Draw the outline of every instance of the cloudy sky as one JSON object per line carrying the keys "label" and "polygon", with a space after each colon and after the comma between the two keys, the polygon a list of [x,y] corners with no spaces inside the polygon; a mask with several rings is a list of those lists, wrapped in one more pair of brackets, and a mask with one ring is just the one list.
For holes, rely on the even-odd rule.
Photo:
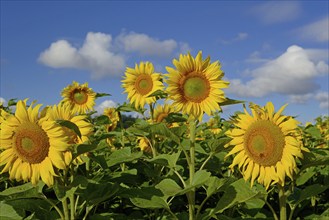
{"label": "cloudy sky", "polygon": [[[122,103],[127,100],[120,83],[127,66],[131,67],[142,61],[149,61],[154,64],[156,71],[166,73],[165,66],[172,66],[172,59],[178,58],[179,54],[190,52],[194,56],[202,49],[204,57],[210,56],[212,61],[219,60],[225,73],[225,79],[231,82],[230,88],[225,90],[228,97],[262,105],[269,101],[273,102],[277,109],[285,103],[290,103],[284,113],[297,116],[301,122],[311,121],[319,115],[328,115],[328,87],[329,82],[328,63],[329,24],[328,1],[178,1],[44,1],[9,1],[1,0],[1,84],[0,101],[7,101],[12,98],[36,100],[45,105],[55,104],[61,100],[60,91],[74,81],[81,83],[88,82],[95,92],[110,93],[112,97],[104,97],[97,100],[97,109],[101,110],[105,107]],[[224,109],[223,117],[227,117],[236,111],[243,109],[241,104]]]}

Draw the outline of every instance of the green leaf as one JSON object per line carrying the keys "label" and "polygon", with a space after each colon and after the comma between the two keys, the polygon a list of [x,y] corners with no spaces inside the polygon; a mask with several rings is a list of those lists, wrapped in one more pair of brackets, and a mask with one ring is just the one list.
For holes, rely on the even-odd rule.
{"label": "green leaf", "polygon": [[186,122],[187,120],[187,118],[183,115],[180,113],[169,113],[167,117],[166,118],[166,122],[170,123],[179,122]]}
{"label": "green leaf", "polygon": [[304,155],[304,159],[302,159],[302,163],[303,165],[300,170],[301,171],[302,171],[307,168],[310,167],[314,166],[329,165],[329,149],[309,149],[312,151],[308,152],[305,152]]}
{"label": "green leaf", "polygon": [[224,149],[224,145],[229,142],[231,138],[226,137],[222,137],[217,139],[212,139],[206,140],[207,143],[212,152],[216,152],[223,151]]}
{"label": "green leaf", "polygon": [[15,106],[17,103],[17,99],[15,98],[16,99],[11,99],[7,102],[7,106],[10,107],[11,106]]}
{"label": "green leaf", "polygon": [[86,188],[87,189],[79,189],[77,190],[77,194],[81,196],[87,203],[91,205],[95,205],[100,203],[113,197],[114,197],[119,190],[120,188],[118,183],[101,183],[103,184],[96,183],[92,183],[90,182]]}
{"label": "green leaf", "polygon": [[105,115],[99,115],[101,116],[97,116],[94,120],[95,121],[94,124],[98,126],[102,125],[106,125],[111,123],[109,117]]}
{"label": "green leaf", "polygon": [[36,186],[33,186],[30,182],[25,184],[14,187],[11,187],[1,192],[0,193],[0,198],[1,200],[21,198],[33,198],[40,197],[40,195],[44,195],[42,193],[42,188],[43,188],[45,184],[44,183],[40,181]]}
{"label": "green leaf", "polygon": [[95,95],[96,98],[107,96],[111,96],[111,94],[105,93],[96,93],[96,97]]}
{"label": "green leaf", "polygon": [[128,103],[129,104],[125,103],[121,105],[116,108],[117,111],[120,112],[139,112],[143,114],[143,112],[146,110],[142,109],[136,109],[132,104]]}
{"label": "green leaf", "polygon": [[202,185],[207,182],[211,175],[211,173],[206,171],[207,170],[200,170],[195,173],[193,178],[192,183],[191,185],[195,187],[201,186]]}
{"label": "green leaf", "polygon": [[245,103],[245,101],[231,99],[229,98],[225,98],[227,99],[223,102],[219,103],[220,106],[230,105],[237,104]]}
{"label": "green leaf", "polygon": [[211,176],[206,183],[207,187],[206,189],[207,197],[209,197],[213,194],[217,192],[220,188],[226,184],[227,182],[232,181],[232,179],[224,178],[219,179],[219,178],[215,176]]}
{"label": "green leaf", "polygon": [[314,185],[307,186],[306,188],[301,190],[295,189],[294,193],[288,197],[288,202],[295,206],[302,202],[303,201],[310,198],[310,197],[315,196],[323,192],[327,189],[329,188],[329,186],[326,186],[318,184],[314,184]]}
{"label": "green leaf", "polygon": [[78,157],[78,156],[88,152],[90,152],[96,149],[97,147],[97,145],[81,144],[77,145],[74,149],[74,151],[72,155],[72,160],[73,160]]}
{"label": "green leaf", "polygon": [[167,209],[169,209],[169,207],[167,203],[164,198],[156,196],[152,196],[151,199],[139,198],[133,198],[129,200],[136,206],[141,208],[156,209],[162,208]]}
{"label": "green leaf", "polygon": [[322,138],[321,135],[322,137],[320,130],[316,127],[313,126],[306,128],[305,131],[306,132],[312,136],[314,138],[318,139]]}
{"label": "green leaf", "polygon": [[0,203],[0,211],[1,209],[0,215],[0,219],[3,220],[12,220],[23,219],[25,215],[24,211],[22,210],[15,210],[11,205],[5,204],[2,200]]}
{"label": "green leaf", "polygon": [[178,194],[182,189],[174,180],[170,179],[164,179],[158,184],[154,187],[161,190],[165,196],[174,196]]}
{"label": "green leaf", "polygon": [[150,159],[147,159],[147,161],[152,163],[159,164],[163,166],[165,166],[171,168],[175,168],[176,166],[177,160],[178,160],[181,153],[181,151],[178,152],[169,154],[161,154],[157,156]]}
{"label": "green leaf", "polygon": [[80,139],[81,137],[81,133],[78,126],[74,123],[68,120],[57,120],[57,123],[62,126],[66,127],[74,131],[75,133],[76,134],[77,134]]}
{"label": "green leaf", "polygon": [[139,151],[140,152],[133,153],[131,152],[131,148],[127,147],[114,151],[108,158],[107,161],[107,166],[110,167],[121,163],[130,162],[139,158],[143,155],[143,152]]}
{"label": "green leaf", "polygon": [[179,144],[180,142],[180,138],[173,133],[164,123],[158,123],[156,124],[150,125],[149,128],[150,133],[152,133],[156,135],[160,135],[165,137]]}
{"label": "green leaf", "polygon": [[254,197],[258,194],[256,191],[253,191],[249,184],[243,179],[239,179],[231,184],[225,191],[223,195],[218,202],[217,206],[214,208],[210,214],[210,216],[213,214],[217,213],[221,213],[225,210],[235,205],[236,204],[245,202]]}
{"label": "green leaf", "polygon": [[[34,213],[34,218],[30,218],[33,219],[58,219],[59,217],[58,213],[54,210],[53,211],[55,212],[51,212],[52,207],[48,202],[43,199],[33,198],[21,198],[19,199],[15,199],[7,201],[5,202],[9,205],[10,205],[17,210],[22,210],[27,211],[31,213]],[[0,214],[0,219],[2,219],[1,216]],[[0,207],[0,211],[1,213],[1,209]],[[56,217],[56,218],[53,217],[57,216]]]}
{"label": "green leaf", "polygon": [[149,95],[148,97],[154,97],[154,96],[158,99],[162,99],[167,97],[168,96],[167,93],[162,90],[156,90],[156,91]]}
{"label": "green leaf", "polygon": [[316,172],[314,167],[311,167],[306,169],[302,172],[300,172],[296,180],[296,185],[299,186],[303,185],[304,184],[311,178],[315,175]]}

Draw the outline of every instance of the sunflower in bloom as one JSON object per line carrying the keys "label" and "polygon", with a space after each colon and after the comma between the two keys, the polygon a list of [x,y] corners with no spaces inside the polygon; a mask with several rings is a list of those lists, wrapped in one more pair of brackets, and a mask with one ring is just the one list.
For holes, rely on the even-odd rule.
{"label": "sunflower in bloom", "polygon": [[221,109],[219,104],[225,100],[224,93],[221,89],[228,87],[229,83],[222,80],[224,74],[218,61],[210,63],[210,57],[204,60],[202,58],[202,52],[200,51],[194,59],[190,54],[184,55],[180,55],[179,60],[174,59],[173,63],[176,68],[166,67],[168,74],[168,78],[166,81],[168,85],[167,89],[168,97],[174,101],[173,105],[178,111],[182,111],[184,114],[188,114],[196,118],[201,119],[204,112],[210,115],[215,111]]}
{"label": "sunflower in bloom", "polygon": [[89,111],[93,110],[93,108],[95,104],[96,94],[92,89],[88,87],[88,83],[80,84],[74,81],[73,82],[73,83],[64,88],[61,93],[61,94],[64,100],[60,101],[66,105],[69,105],[72,111],[76,113],[83,114],[87,113]]}
{"label": "sunflower in bloom", "polygon": [[[75,144],[81,144],[89,141],[89,137],[93,132],[93,125],[89,122],[87,120],[87,115],[77,115],[69,109],[71,108],[67,105],[55,105],[53,106],[48,108],[46,114],[46,119],[48,116],[48,119],[56,121],[59,120],[64,120],[69,121],[73,123],[78,127],[81,134],[81,139],[73,130],[63,126],[64,131],[67,137],[69,137],[68,140],[68,144],[72,145]],[[64,154],[65,162],[68,166],[70,163],[72,159],[72,155],[71,151],[65,151]],[[81,163],[82,161],[80,157],[78,157],[76,163]]]}
{"label": "sunflower in bloom", "polygon": [[151,145],[149,139],[145,137],[137,137],[138,147],[144,152],[148,152],[148,153],[152,152]]}
{"label": "sunflower in bloom", "polygon": [[245,108],[243,113],[238,115],[235,124],[237,127],[225,133],[233,139],[225,147],[234,146],[234,148],[228,153],[226,157],[233,154],[236,154],[230,167],[232,170],[237,164],[241,171],[245,180],[251,179],[251,187],[255,180],[264,185],[267,190],[271,183],[277,183],[283,186],[285,182],[285,177],[287,176],[293,179],[293,173],[297,170],[296,157],[303,158],[302,150],[308,150],[301,146],[301,144],[297,128],[299,122],[290,116],[285,116],[281,114],[286,106],[282,106],[275,114],[273,104],[269,101],[264,108],[253,104],[250,107],[253,115],[250,115]]}
{"label": "sunflower in bloom", "polygon": [[119,115],[115,108],[105,108],[103,114],[104,115],[108,117],[111,122],[110,124],[106,125],[106,128],[107,132],[111,132],[112,131],[117,127],[117,123],[120,121]]}
{"label": "sunflower in bloom", "polygon": [[[172,107],[173,106],[169,104],[166,104],[162,105],[157,105],[154,110],[153,116],[153,122],[155,123],[166,122],[166,117],[171,113],[173,113],[178,112]],[[179,126],[178,123],[167,123],[167,126],[170,127],[177,127]],[[152,119],[150,120],[151,122],[152,120]]]}
{"label": "sunflower in bloom", "polygon": [[5,165],[1,172],[1,173],[8,172],[11,179],[15,179],[18,181],[30,181],[34,184],[37,184],[40,179],[49,186],[53,185],[56,173],[54,168],[65,169],[66,167],[63,156],[63,154],[68,148],[67,140],[64,132],[60,126],[53,120],[43,120],[39,118],[39,110],[42,104],[38,104],[34,108],[31,104],[27,109],[26,100],[17,102],[15,114],[7,117],[1,124],[0,147],[1,152],[0,157],[0,166]]}
{"label": "sunflower in bloom", "polygon": [[128,93],[128,98],[130,102],[134,104],[135,108],[144,108],[144,105],[154,103],[157,99],[154,97],[147,97],[158,90],[163,90],[164,87],[162,82],[160,73],[155,73],[153,64],[149,62],[141,62],[139,65],[135,64],[135,68],[131,68],[127,67],[126,70],[124,79],[122,81],[122,87],[126,90],[123,92]]}

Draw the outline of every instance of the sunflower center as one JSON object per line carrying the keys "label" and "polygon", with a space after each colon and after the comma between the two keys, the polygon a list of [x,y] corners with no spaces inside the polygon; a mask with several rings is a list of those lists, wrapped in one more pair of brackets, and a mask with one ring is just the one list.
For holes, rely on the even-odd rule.
{"label": "sunflower center", "polygon": [[31,164],[39,163],[43,161],[47,157],[50,145],[49,143],[49,139],[45,131],[38,125],[30,122],[27,122],[20,125],[16,130],[14,136],[14,142],[15,150],[22,160],[27,162]]}
{"label": "sunflower center", "polygon": [[139,94],[144,95],[145,95],[152,91],[153,86],[153,82],[151,76],[146,74],[142,74],[138,76],[135,82],[135,88],[138,92]]}
{"label": "sunflower center", "polygon": [[209,96],[210,88],[209,81],[203,77],[199,75],[193,74],[190,75],[192,76],[188,76],[183,83],[183,87],[182,87],[184,95],[184,96],[187,100],[195,102],[199,102],[198,103],[202,101]]}
{"label": "sunflower center", "polygon": [[259,120],[250,125],[245,133],[244,138],[244,147],[246,152],[251,159],[255,162],[261,165],[266,166],[271,166],[276,164],[281,159],[283,150],[285,143],[284,135],[279,127],[272,122],[267,120]]}
{"label": "sunflower center", "polygon": [[75,89],[72,93],[72,99],[75,103],[79,104],[83,104],[87,102],[88,98],[88,93],[87,95],[86,91],[79,89]]}

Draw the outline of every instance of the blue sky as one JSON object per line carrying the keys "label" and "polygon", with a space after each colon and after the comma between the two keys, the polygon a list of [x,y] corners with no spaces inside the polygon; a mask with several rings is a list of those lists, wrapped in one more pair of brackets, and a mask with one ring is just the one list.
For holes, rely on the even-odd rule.
{"label": "blue sky", "polygon": [[[179,54],[189,51],[194,57],[200,49],[205,57],[210,56],[212,61],[219,60],[225,73],[225,79],[231,82],[230,88],[225,90],[228,97],[264,105],[268,101],[272,101],[277,109],[285,103],[290,103],[284,113],[297,116],[301,122],[311,121],[319,115],[328,115],[328,93],[329,75],[328,71],[329,29],[328,1],[152,1],[7,1],[1,0],[1,86],[0,99],[5,102],[12,98],[36,100],[45,105],[57,104],[61,100],[60,91],[74,81],[81,83],[88,82],[90,87],[96,92],[113,94],[111,97],[104,97],[97,100],[97,109],[127,101],[120,82],[127,66],[131,67],[142,61],[151,61],[158,72],[166,73],[165,66],[172,66],[172,59],[178,58]],[[227,117],[237,110],[243,110],[241,105],[224,108],[223,117]]]}

